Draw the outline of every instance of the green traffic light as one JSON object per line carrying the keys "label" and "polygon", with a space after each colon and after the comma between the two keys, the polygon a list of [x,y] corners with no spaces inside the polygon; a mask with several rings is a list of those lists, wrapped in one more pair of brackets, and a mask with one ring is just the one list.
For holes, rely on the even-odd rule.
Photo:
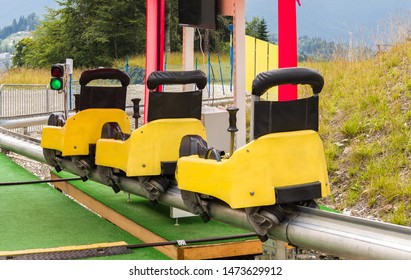
{"label": "green traffic light", "polygon": [[63,86],[63,82],[62,79],[58,78],[52,78],[50,82],[50,85],[51,89],[56,90],[62,90]]}

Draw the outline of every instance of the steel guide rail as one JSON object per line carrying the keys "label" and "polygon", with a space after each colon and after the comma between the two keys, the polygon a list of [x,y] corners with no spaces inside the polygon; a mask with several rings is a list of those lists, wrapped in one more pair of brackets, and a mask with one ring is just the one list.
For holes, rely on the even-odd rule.
{"label": "steel guide rail", "polygon": [[[316,250],[322,252],[349,259],[411,259],[411,228],[328,212],[296,206],[286,209],[286,217],[279,226],[269,230],[268,234],[270,238],[284,241],[299,247]],[[23,138],[17,138],[13,135],[3,133],[5,129],[0,129],[0,147],[37,161],[46,163],[39,144]],[[211,200],[208,204],[209,213],[211,218],[248,230],[253,230],[249,224],[244,210],[238,209],[232,209],[225,204],[217,200]],[[181,209],[187,210],[181,198],[179,189],[174,185],[168,189],[166,193],[161,196],[159,201],[163,204]],[[137,180],[131,178],[121,177],[121,189],[126,192],[143,197],[145,196]],[[61,166],[69,172],[75,172],[70,160],[61,160]],[[97,182],[102,182],[95,169],[89,173],[89,178]]]}
{"label": "steel guide rail", "polygon": [[[0,126],[0,137],[9,137],[15,140],[16,141],[21,141],[27,143],[33,144],[39,146],[40,150],[41,149],[40,144],[40,140],[26,135],[9,130],[1,126],[1,123]],[[17,147],[19,147],[19,145],[14,145]],[[1,148],[5,148],[2,146],[0,146]]]}

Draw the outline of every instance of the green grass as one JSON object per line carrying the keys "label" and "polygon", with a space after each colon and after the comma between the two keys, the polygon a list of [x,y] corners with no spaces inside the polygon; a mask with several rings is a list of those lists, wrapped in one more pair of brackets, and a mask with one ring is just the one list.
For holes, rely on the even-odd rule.
{"label": "green grass", "polygon": [[411,169],[411,82],[409,65],[411,61],[411,45],[406,43],[396,45],[388,52],[371,59],[354,62],[339,60],[329,62],[307,63],[302,65],[319,70],[324,75],[325,83],[323,91],[320,95],[320,110],[321,114],[320,133],[324,141],[329,171],[333,192],[341,194],[345,199],[336,207],[340,210],[357,204],[363,203],[377,212],[385,205],[389,204],[394,206],[390,212],[381,215],[386,221],[404,225],[411,225],[410,219],[411,207],[406,207],[411,202],[411,183],[410,179]]}
{"label": "green grass", "polygon": [[[50,73],[50,69],[41,69],[25,68],[22,67],[18,68],[14,68],[10,69],[7,73],[0,74],[0,84],[49,84],[51,76]],[[81,69],[75,69],[73,75],[73,80],[78,80],[82,71]]]}
{"label": "green grass", "polygon": [[408,203],[400,202],[399,202],[397,206],[395,208],[393,212],[394,213],[389,214],[389,220],[393,223],[401,225],[408,226],[410,223],[411,222],[409,213],[411,209],[410,209],[409,205],[407,206],[406,204]]}
{"label": "green grass", "polygon": [[[224,84],[228,84],[230,79],[231,71],[230,72],[229,54],[218,54],[214,53],[210,54],[210,59],[211,69],[208,68],[208,54],[196,53],[194,55],[194,63],[193,68],[201,70],[208,75],[210,70],[210,79],[216,83],[224,82]],[[182,71],[182,53],[170,53],[165,55],[164,62],[164,68],[168,71]],[[130,57],[128,62],[130,67],[134,67],[145,68],[145,55],[139,55]],[[120,59],[114,62],[114,66],[118,68],[124,68],[126,63],[125,59]]]}

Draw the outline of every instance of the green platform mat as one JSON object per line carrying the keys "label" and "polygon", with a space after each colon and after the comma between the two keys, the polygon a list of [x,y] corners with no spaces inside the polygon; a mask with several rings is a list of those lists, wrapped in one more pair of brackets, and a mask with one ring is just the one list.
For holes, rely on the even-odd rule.
{"label": "green platform mat", "polygon": [[[124,241],[129,244],[143,243],[140,240],[84,208],[71,199],[47,184],[36,184],[12,186],[0,186],[0,251],[9,251],[82,245],[111,242]],[[38,178],[12,161],[5,154],[0,154],[0,182],[8,182],[38,180]],[[153,248],[134,249],[131,254],[103,257],[98,259],[136,259],[140,260],[161,259],[170,259]]]}

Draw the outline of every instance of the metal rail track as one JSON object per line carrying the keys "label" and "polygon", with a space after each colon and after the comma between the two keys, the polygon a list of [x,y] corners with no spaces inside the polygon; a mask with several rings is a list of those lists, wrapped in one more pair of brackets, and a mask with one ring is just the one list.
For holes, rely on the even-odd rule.
{"label": "metal rail track", "polygon": [[[294,207],[286,209],[286,217],[280,225],[269,230],[268,234],[270,238],[288,242],[296,246],[311,249],[349,259],[411,259],[411,228],[328,212],[302,207]],[[17,136],[13,133],[8,132],[4,129],[0,129],[0,147],[37,161],[45,163],[39,141],[25,136]],[[240,209],[232,209],[225,204],[217,200],[211,200],[208,205],[211,218],[248,230],[252,230],[244,211]],[[182,200],[178,187],[174,185],[170,188],[160,198],[160,203],[184,210],[187,210]],[[121,189],[126,192],[145,197],[144,193],[136,179],[124,177],[121,180]],[[61,160],[61,165],[66,171],[75,172],[70,160]],[[98,182],[102,182],[95,170],[90,173],[89,178]]]}
{"label": "metal rail track", "polygon": [[40,140],[26,135],[9,130],[1,126],[1,123],[0,126],[0,135],[6,135],[9,137],[11,137],[17,140],[36,145],[40,145]]}

